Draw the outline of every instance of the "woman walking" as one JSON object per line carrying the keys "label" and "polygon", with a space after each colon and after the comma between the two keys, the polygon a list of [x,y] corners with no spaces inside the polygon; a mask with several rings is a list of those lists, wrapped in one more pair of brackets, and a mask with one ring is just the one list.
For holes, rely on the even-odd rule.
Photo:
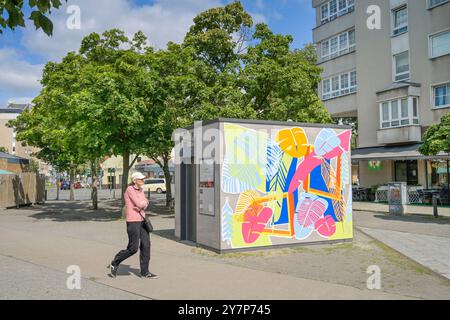
{"label": "woman walking", "polygon": [[133,182],[125,191],[124,198],[126,209],[126,218],[127,232],[129,241],[126,249],[120,251],[109,265],[111,277],[116,277],[118,268],[121,262],[133,255],[140,249],[140,271],[141,277],[155,279],[159,277],[149,271],[150,251],[151,245],[149,232],[145,229],[144,224],[145,210],[148,205],[148,201],[142,188],[145,176],[139,172],[134,172],[131,177]]}

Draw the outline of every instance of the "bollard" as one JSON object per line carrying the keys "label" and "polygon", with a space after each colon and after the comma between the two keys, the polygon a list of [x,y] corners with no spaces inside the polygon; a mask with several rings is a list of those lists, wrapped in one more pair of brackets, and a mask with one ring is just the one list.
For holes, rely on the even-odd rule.
{"label": "bollard", "polygon": [[438,217],[438,213],[437,200],[438,199],[437,195],[433,194],[432,198],[433,212],[434,217],[436,218]]}

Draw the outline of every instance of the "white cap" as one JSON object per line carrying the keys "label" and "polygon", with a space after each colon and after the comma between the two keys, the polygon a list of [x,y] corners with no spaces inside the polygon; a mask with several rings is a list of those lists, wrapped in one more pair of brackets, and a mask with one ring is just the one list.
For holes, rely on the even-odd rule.
{"label": "white cap", "polygon": [[136,180],[137,179],[145,179],[146,177],[140,172],[134,172],[131,177],[132,181]]}

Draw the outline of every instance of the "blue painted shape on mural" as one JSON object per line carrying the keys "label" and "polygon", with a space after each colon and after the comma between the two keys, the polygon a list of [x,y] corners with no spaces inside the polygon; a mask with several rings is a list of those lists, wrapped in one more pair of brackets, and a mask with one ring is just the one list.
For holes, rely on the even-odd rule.
{"label": "blue painted shape on mural", "polygon": [[332,199],[321,196],[318,196],[326,201],[327,201],[328,205],[327,209],[324,214],[324,217],[330,215],[328,216],[332,216],[335,221],[338,222],[337,218],[336,218],[333,206]]}
{"label": "blue painted shape on mural", "polygon": [[[285,224],[289,222],[288,205],[287,200],[285,197],[282,202],[282,210],[279,219],[273,224],[277,225],[281,224]],[[295,173],[297,166],[298,159],[297,158],[293,158],[287,175],[285,187],[284,186],[283,192],[287,192],[292,179]],[[297,190],[293,193],[294,197],[294,208],[296,208],[298,199],[298,190]]]}
{"label": "blue painted shape on mural", "polygon": [[[322,165],[319,165],[313,169],[310,175],[310,188],[326,192],[329,192],[328,188],[322,176],[321,169]],[[329,163],[331,161],[327,160],[325,160]]]}
{"label": "blue painted shape on mural", "polygon": [[[310,179],[310,188],[323,191],[325,192],[329,192],[329,191],[323,178],[321,172],[321,166],[319,165],[311,172]],[[332,199],[322,196],[318,196],[328,202],[328,206],[326,212],[325,210],[324,216],[331,215],[336,222],[338,221],[335,215],[334,209],[333,206]],[[329,163],[331,161],[327,160],[325,160]]]}

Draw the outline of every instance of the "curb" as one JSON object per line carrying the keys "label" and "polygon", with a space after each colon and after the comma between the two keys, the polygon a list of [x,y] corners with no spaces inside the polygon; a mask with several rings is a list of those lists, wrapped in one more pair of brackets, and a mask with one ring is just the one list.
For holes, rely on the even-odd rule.
{"label": "curb", "polygon": [[358,227],[354,226],[354,228],[368,237],[383,244],[388,247],[392,250],[404,257],[408,259],[421,266],[432,273],[436,275],[442,279],[445,279],[446,281],[450,281],[448,278],[434,270],[429,267],[424,265],[412,258],[408,256],[394,248],[390,246],[384,242],[378,239],[362,230]]}

